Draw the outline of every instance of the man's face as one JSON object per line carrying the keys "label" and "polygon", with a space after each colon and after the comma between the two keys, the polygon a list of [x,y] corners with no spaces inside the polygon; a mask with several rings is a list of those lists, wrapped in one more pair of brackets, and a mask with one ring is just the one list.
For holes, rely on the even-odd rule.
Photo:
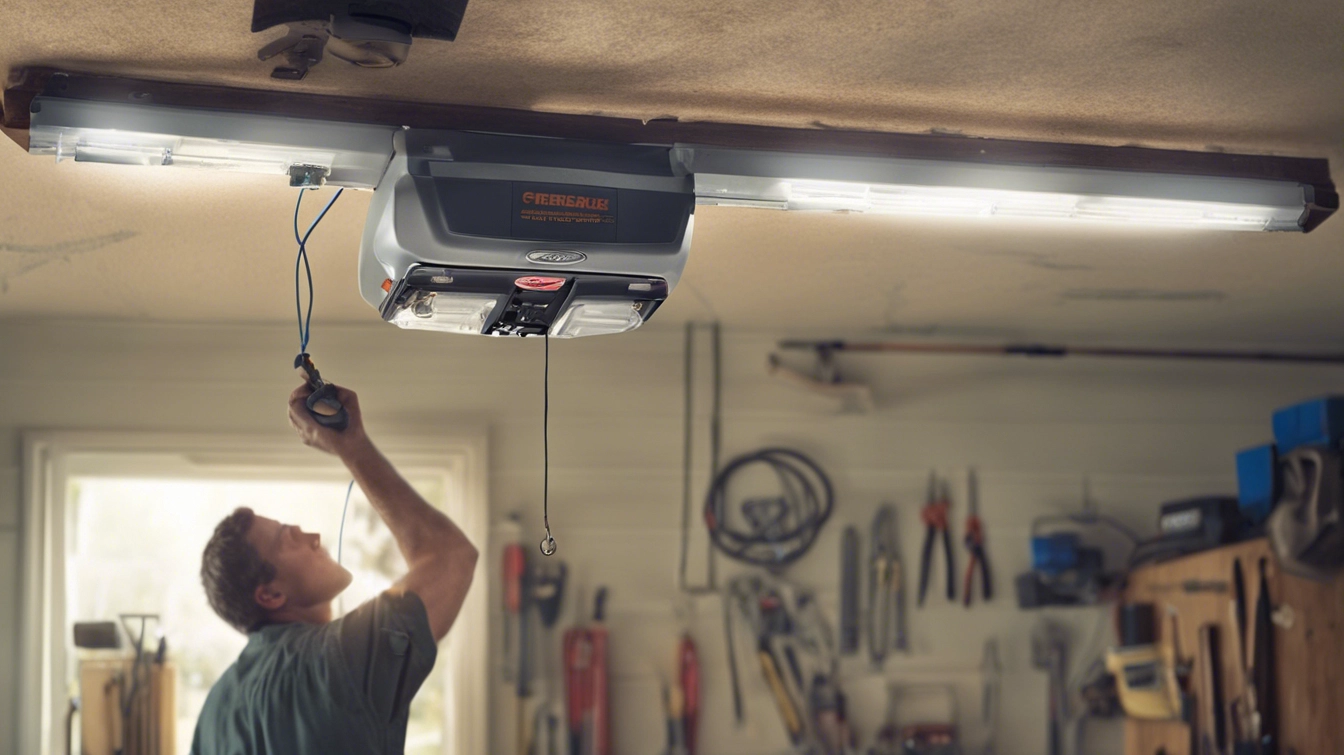
{"label": "man's face", "polygon": [[305,532],[295,525],[286,524],[257,515],[248,533],[248,539],[263,559],[275,566],[277,575],[268,588],[284,596],[283,606],[292,609],[301,609],[328,604],[351,583],[352,575],[333,560],[327,550],[321,546],[319,534]]}

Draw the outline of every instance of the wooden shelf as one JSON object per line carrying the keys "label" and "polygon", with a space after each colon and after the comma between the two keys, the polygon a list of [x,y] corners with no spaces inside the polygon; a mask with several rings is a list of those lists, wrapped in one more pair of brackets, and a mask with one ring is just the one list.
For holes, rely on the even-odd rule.
{"label": "wooden shelf", "polygon": [[[1240,558],[1247,589],[1248,634],[1253,635],[1255,601],[1259,592],[1259,560],[1268,559],[1268,583],[1273,607],[1289,606],[1294,617],[1290,627],[1276,626],[1275,647],[1280,726],[1280,753],[1285,755],[1294,749],[1298,755],[1333,755],[1344,750],[1344,644],[1344,578],[1321,584],[1279,571],[1265,539],[1257,539],[1138,569],[1132,573],[1126,591],[1126,601],[1154,603],[1162,620],[1159,642],[1171,643],[1168,605],[1176,610],[1181,654],[1196,661],[1192,676],[1197,709],[1200,703],[1202,671],[1198,666],[1198,635],[1201,625],[1218,624],[1221,642],[1221,663],[1224,703],[1242,694],[1243,680],[1229,607],[1233,594],[1230,589],[1233,561]],[[1126,755],[1189,755],[1190,730],[1181,722],[1160,722],[1126,719]],[[1228,582],[1229,592],[1183,592],[1178,585],[1187,580]]]}

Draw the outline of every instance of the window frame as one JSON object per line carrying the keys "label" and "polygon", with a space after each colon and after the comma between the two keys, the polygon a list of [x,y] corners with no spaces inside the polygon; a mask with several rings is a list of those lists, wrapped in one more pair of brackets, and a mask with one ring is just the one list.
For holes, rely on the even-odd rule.
{"label": "window frame", "polygon": [[[350,479],[337,459],[300,445],[292,435],[76,431],[34,431],[23,435],[22,605],[20,623],[18,751],[46,755],[62,752],[66,687],[71,671],[64,666],[68,627],[63,594],[52,595],[52,588],[66,583],[64,554],[69,552],[71,532],[66,523],[68,480],[76,476],[177,477],[259,479],[292,479],[298,477]],[[489,552],[487,430],[470,423],[433,436],[402,434],[379,440],[379,448],[400,469],[417,476],[441,475],[445,482],[445,509],[482,553]],[[484,751],[488,737],[486,702],[489,693],[487,572],[484,558],[478,563],[474,583],[453,630],[440,646],[439,663],[450,663],[454,680],[446,706],[445,752],[460,755]]]}

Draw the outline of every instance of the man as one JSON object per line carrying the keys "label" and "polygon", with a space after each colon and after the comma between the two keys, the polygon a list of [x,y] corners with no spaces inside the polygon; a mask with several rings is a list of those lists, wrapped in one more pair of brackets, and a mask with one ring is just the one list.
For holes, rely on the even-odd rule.
{"label": "man", "polygon": [[303,403],[311,390],[303,385],[289,396],[289,419],[305,444],[340,457],[391,531],[410,570],[392,588],[333,622],[331,603],[353,579],[321,546],[319,536],[240,508],[219,524],[203,553],[202,580],[211,605],[224,620],[249,636],[246,648],[212,688],[202,709],[192,745],[192,755],[291,755],[341,753],[402,753],[410,701],[434,665],[438,642],[447,634],[460,610],[471,583],[478,553],[459,528],[420,497],[370,441],[364,430],[357,395],[341,388],[337,395],[349,413],[349,426],[340,432],[315,423]]}

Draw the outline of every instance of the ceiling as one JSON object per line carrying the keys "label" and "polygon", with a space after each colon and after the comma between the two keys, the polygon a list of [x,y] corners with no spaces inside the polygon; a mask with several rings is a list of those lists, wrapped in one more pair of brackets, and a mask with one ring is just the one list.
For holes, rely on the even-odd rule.
{"label": "ceiling", "polygon": [[[1332,1],[1275,3],[1142,0],[1122,3],[944,0],[893,0],[796,4],[747,0],[472,0],[456,43],[416,42],[404,67],[366,72],[329,59],[298,83],[273,81],[254,52],[278,33],[250,34],[251,2],[120,2],[9,0],[0,15],[10,33],[0,40],[0,68],[34,65],[194,82],[605,115],[853,128],[1327,157],[1344,184],[1344,4]],[[814,332],[879,328],[902,334],[984,338],[1039,338],[1172,343],[1282,343],[1326,347],[1344,346],[1344,216],[1309,234],[1197,233],[1001,222],[977,223],[699,208],[691,263],[659,321],[718,318],[730,326]],[[0,316],[283,322],[293,313],[292,190],[266,178],[54,162],[28,156],[6,139],[0,152]],[[354,270],[368,193],[347,192],[314,236],[315,321],[374,322],[378,317],[356,295]]]}

